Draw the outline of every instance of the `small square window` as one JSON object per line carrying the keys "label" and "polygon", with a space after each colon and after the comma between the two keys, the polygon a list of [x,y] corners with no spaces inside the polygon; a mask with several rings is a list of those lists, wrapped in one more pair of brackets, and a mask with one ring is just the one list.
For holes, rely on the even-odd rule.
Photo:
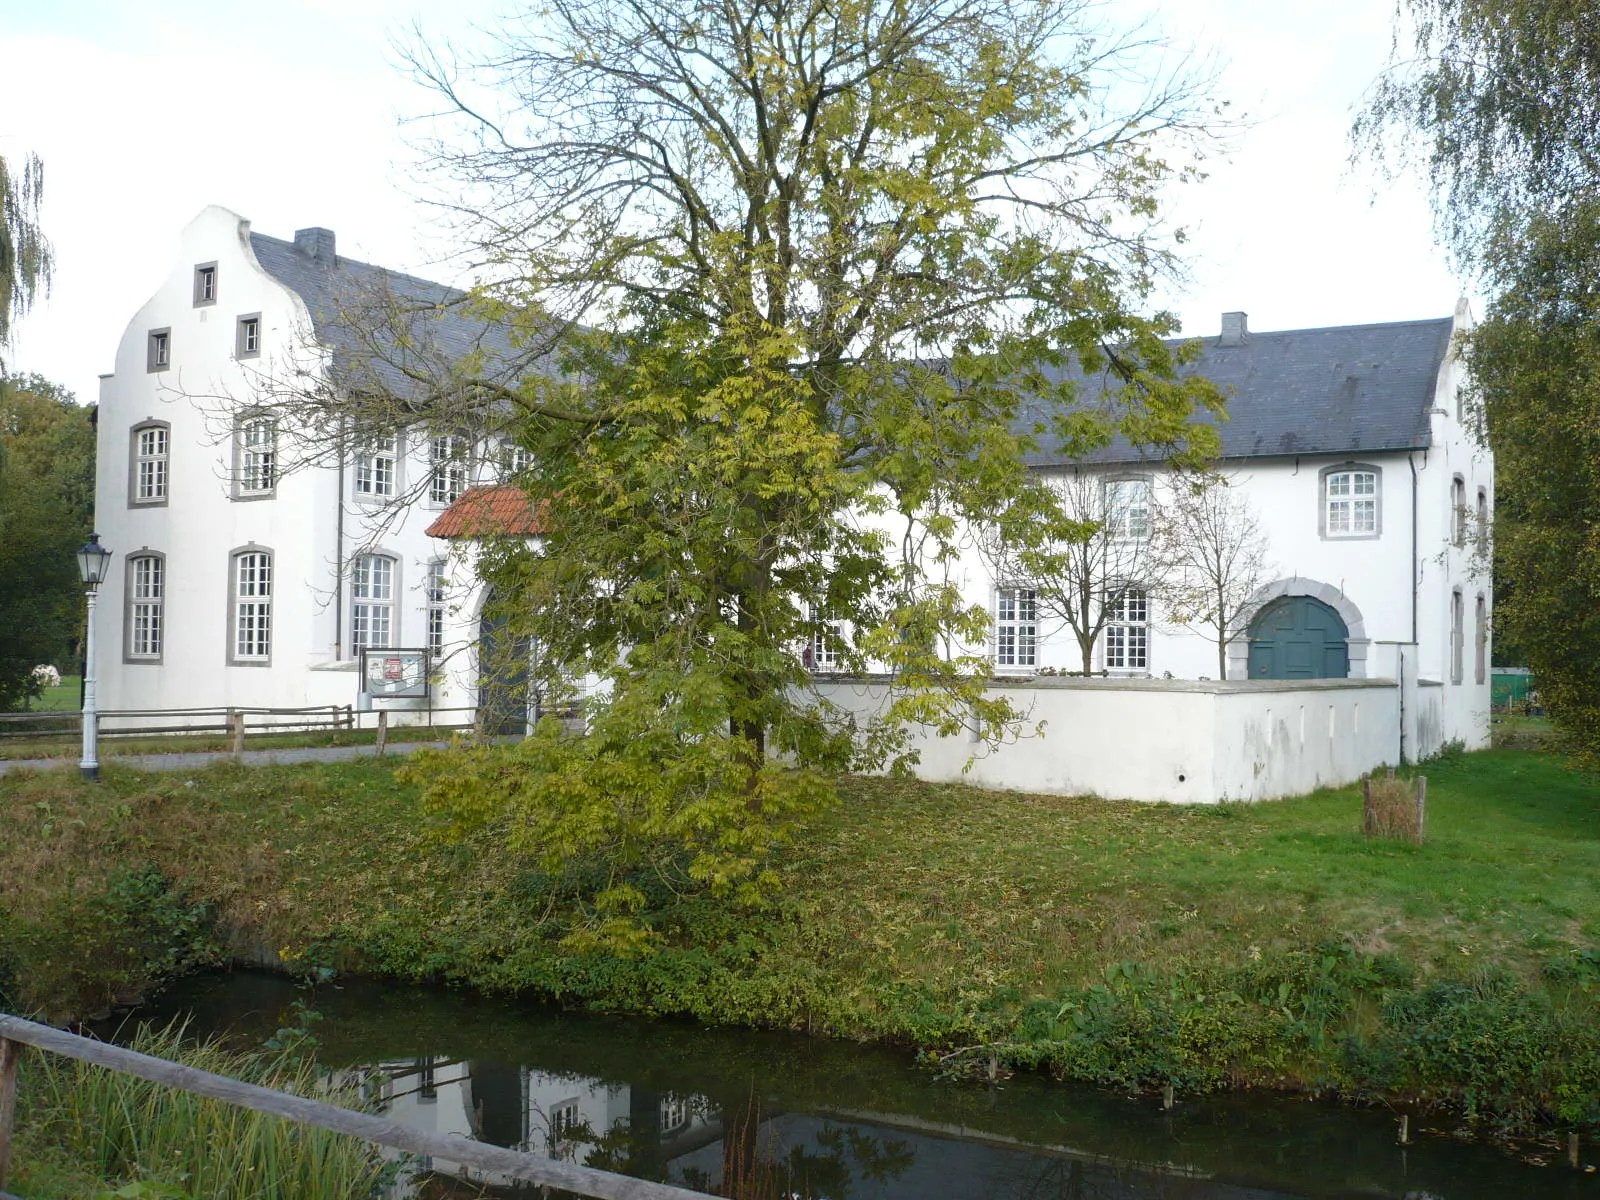
{"label": "small square window", "polygon": [[149,332],[147,351],[147,370],[153,372],[166,370],[170,367],[171,351],[171,340],[170,327]]}
{"label": "small square window", "polygon": [[260,314],[251,314],[238,318],[236,342],[236,358],[258,357],[260,353]]}
{"label": "small square window", "polygon": [[217,264],[213,262],[195,266],[193,306],[199,307],[214,304],[217,298]]}

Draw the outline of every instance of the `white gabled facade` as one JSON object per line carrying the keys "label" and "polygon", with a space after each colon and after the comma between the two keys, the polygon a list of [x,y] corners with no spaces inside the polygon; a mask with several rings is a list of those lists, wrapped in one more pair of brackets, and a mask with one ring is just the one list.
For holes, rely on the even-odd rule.
{"label": "white gabled facade", "polygon": [[[271,429],[251,421],[264,379],[328,380],[337,350],[324,315],[339,282],[385,274],[338,256],[331,231],[304,229],[290,242],[258,236],[238,214],[213,206],[184,229],[172,273],[129,324],[100,390],[96,528],[117,557],[101,595],[97,670],[104,709],[359,705],[358,643],[433,650],[437,664],[431,701],[385,701],[391,709],[469,709],[479,702],[476,645],[483,592],[472,571],[472,543],[427,534],[459,491],[494,477],[493,454],[473,453],[433,491],[432,437],[414,426],[377,461],[353,448],[310,466],[296,450],[302,438],[321,445],[343,437],[339,429]],[[1475,552],[1480,513],[1493,511],[1493,463],[1462,422],[1456,355],[1440,351],[1432,361],[1432,402],[1413,398],[1408,434],[1364,440],[1358,404],[1342,415],[1353,422],[1340,446],[1295,438],[1295,397],[1251,394],[1225,430],[1223,469],[1248,497],[1267,539],[1270,573],[1259,602],[1301,597],[1337,614],[1351,678],[1398,680],[1404,758],[1423,758],[1451,740],[1479,747],[1488,741],[1490,585],[1484,556]],[[1113,677],[1202,681],[1217,675],[1216,645],[1205,632],[1175,626],[1152,597],[1134,642],[1096,646],[1096,667]],[[1074,672],[1081,658],[1070,631],[1037,618],[1030,655],[990,642],[998,675]],[[1345,537],[1329,530],[1329,478],[1359,473],[1374,492],[1376,530]],[[950,568],[968,601],[1016,624],[1012,580],[998,580],[974,545]],[[1143,482],[1158,494],[1172,479],[1162,464],[1129,458],[1081,465],[1041,460],[1035,469]],[[1438,341],[1471,319],[1463,305],[1451,321],[1258,335],[1300,338],[1314,360],[1320,337],[1367,330],[1380,346],[1388,330],[1424,330]],[[1250,353],[1242,314],[1230,314],[1234,340],[1208,353],[1207,363],[1234,370],[1236,392],[1255,387],[1237,355]],[[1254,677],[1248,629],[1229,650],[1228,681]],[[1381,386],[1384,361],[1349,363],[1351,389]],[[1277,405],[1254,444],[1236,424]],[[1311,362],[1324,376],[1347,365]],[[409,506],[388,501],[414,492]]]}
{"label": "white gabled facade", "polygon": [[[337,438],[338,430],[291,430],[251,424],[252,400],[264,378],[319,377],[329,360],[303,298],[262,266],[245,219],[212,206],[183,230],[173,272],[131,321],[117,349],[115,372],[102,378],[98,415],[96,528],[117,557],[101,595],[98,667],[101,706],[113,710],[207,707],[302,707],[358,703],[357,637],[396,647],[426,647],[439,603],[429,596],[430,570],[448,559],[450,544],[426,537],[425,528],[448,504],[426,500],[397,513],[372,494],[371,467],[360,491],[353,455],[339,466],[296,466],[295,438]],[[428,436],[411,429],[403,436],[390,469],[398,489],[430,472]],[[309,259],[334,253],[332,233],[309,229],[292,249]],[[445,685],[433,702],[440,707],[474,703],[474,694]]]}

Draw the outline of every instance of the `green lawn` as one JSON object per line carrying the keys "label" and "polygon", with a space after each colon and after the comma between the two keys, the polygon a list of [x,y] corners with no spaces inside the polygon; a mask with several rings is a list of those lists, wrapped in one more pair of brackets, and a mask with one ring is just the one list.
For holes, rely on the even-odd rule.
{"label": "green lawn", "polygon": [[[1257,805],[1176,807],[863,778],[841,779],[841,803],[800,835],[775,865],[786,886],[776,908],[751,914],[648,882],[644,919],[663,939],[657,954],[621,957],[565,940],[589,919],[577,899],[606,869],[595,862],[554,880],[503,850],[505,829],[490,829],[458,845],[442,839],[388,761],[142,775],[107,763],[98,788],[62,772],[1,778],[0,885],[0,974],[8,957],[26,1003],[59,1012],[103,1006],[182,966],[188,942],[216,922],[231,944],[269,948],[294,967],[350,969],[506,991],[528,989],[607,1009],[685,1014],[718,1022],[783,1025],[941,1046],[990,1041],[1022,1046],[1016,1059],[1110,1084],[1169,1076],[1197,1086],[1329,1077],[1374,1094],[1416,1087],[1529,1121],[1530,1105],[1600,1122],[1600,788],[1549,752],[1490,750],[1429,764],[1428,829],[1423,845],[1365,839],[1357,787]],[[1382,1044],[1383,1031],[1443,1050],[1420,1067]],[[1342,1038],[1373,1037],[1377,1066],[1351,1066]],[[1093,1060],[1062,1023],[1074,1011],[1098,1041]],[[1432,981],[1455,981],[1442,1009],[1425,992]],[[1112,999],[1090,995],[1110,979]],[[1508,1053],[1485,1067],[1474,1055]]]}

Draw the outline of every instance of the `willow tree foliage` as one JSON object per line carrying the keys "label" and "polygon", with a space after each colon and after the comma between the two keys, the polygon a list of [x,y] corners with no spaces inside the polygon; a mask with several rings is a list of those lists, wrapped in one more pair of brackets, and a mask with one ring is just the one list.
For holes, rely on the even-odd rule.
{"label": "willow tree foliage", "polygon": [[30,155],[23,160],[20,173],[0,155],[0,349],[9,341],[12,323],[29,309],[37,295],[49,287],[53,262],[51,249],[40,229],[38,215],[43,186],[43,167],[37,156]]}
{"label": "willow tree foliage", "polygon": [[[603,851],[620,872],[675,844],[691,879],[751,894],[772,841],[831,796],[827,773],[895,763],[908,722],[999,740],[1016,715],[985,695],[987,614],[967,608],[948,577],[964,528],[1033,489],[1021,453],[1047,432],[1071,455],[1121,436],[1186,449],[1195,407],[1217,404],[1208,384],[1175,376],[1174,318],[1144,305],[1154,279],[1175,264],[1156,193],[1195,164],[1216,115],[1186,73],[1148,74],[1159,47],[1096,28],[1081,0],[553,0],[474,62],[418,50],[414,64],[448,103],[447,131],[434,147],[488,280],[473,297],[535,366],[511,382],[481,354],[425,391],[447,413],[497,398],[534,465],[520,480],[544,506],[540,547],[498,546],[486,566],[513,626],[539,643],[550,684],[590,677],[588,738],[561,738],[553,723],[519,751],[431,765],[434,798],[464,821],[514,807],[519,841],[558,862]],[[855,720],[816,695],[802,649],[816,638],[833,640],[840,670],[887,673],[894,702],[874,721]],[[620,876],[609,877],[604,902],[624,909],[640,898]],[[1097,384],[1080,395],[1063,367],[1075,357]]]}
{"label": "willow tree foliage", "polygon": [[1595,272],[1600,250],[1600,13],[1583,0],[1405,0],[1412,36],[1357,125],[1357,136],[1374,152],[1424,158],[1435,187],[1440,229],[1461,261],[1480,272],[1492,296],[1485,320],[1467,347],[1487,439],[1496,454],[1498,489],[1494,534],[1497,588],[1496,633],[1523,647],[1553,717],[1593,762],[1600,760],[1600,575],[1594,568],[1600,537],[1595,498],[1600,482],[1600,404],[1597,396]]}

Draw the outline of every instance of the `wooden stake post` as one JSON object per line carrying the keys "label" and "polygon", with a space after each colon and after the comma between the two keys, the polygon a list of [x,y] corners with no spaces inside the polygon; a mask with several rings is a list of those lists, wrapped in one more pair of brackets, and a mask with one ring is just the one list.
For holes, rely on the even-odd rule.
{"label": "wooden stake post", "polygon": [[5,1187],[9,1170],[13,1137],[16,1092],[17,1071],[23,1047],[21,1043],[0,1036],[0,1190]]}
{"label": "wooden stake post", "polygon": [[375,745],[375,754],[380,756],[385,753],[388,732],[389,718],[389,710],[379,710],[377,718]]}

